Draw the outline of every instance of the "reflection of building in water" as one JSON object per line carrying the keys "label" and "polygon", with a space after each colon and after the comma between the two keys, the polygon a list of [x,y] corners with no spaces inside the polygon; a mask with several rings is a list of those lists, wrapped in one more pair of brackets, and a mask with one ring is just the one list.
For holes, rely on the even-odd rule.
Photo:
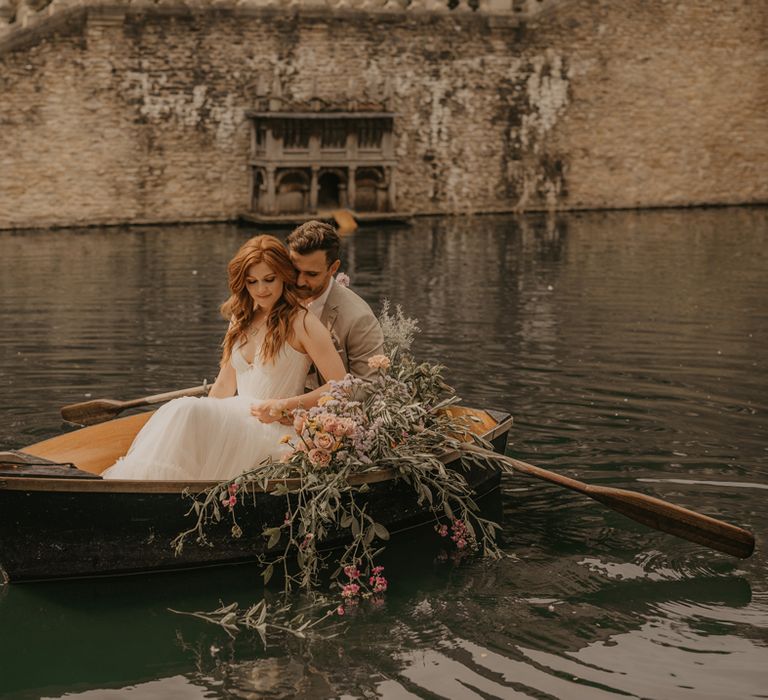
{"label": "reflection of building in water", "polygon": [[306,215],[339,208],[350,208],[359,213],[387,213],[395,210],[395,195],[393,125],[394,114],[390,112],[285,112],[253,111],[248,113],[252,125],[251,154],[252,189],[251,210],[261,217]]}

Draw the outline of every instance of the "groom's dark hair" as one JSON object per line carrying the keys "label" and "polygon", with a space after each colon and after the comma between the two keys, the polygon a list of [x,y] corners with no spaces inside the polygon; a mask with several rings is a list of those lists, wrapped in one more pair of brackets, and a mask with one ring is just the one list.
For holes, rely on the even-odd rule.
{"label": "groom's dark hair", "polygon": [[318,250],[325,251],[328,266],[332,264],[339,259],[340,247],[340,238],[334,227],[329,224],[316,220],[311,220],[302,224],[293,230],[286,239],[286,244],[291,250],[300,255],[310,254]]}

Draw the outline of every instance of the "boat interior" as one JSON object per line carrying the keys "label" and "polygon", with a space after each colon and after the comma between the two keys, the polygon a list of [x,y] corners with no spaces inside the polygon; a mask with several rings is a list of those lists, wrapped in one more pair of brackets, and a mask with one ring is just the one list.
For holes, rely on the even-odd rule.
{"label": "boat interior", "polygon": [[[79,470],[99,475],[119,458],[125,455],[137,434],[152,415],[153,411],[148,411],[75,430],[25,447],[21,450],[25,455],[29,455],[56,463],[68,463],[76,466]],[[487,435],[500,425],[499,420],[486,411],[459,406],[452,406],[444,410],[465,425],[467,430],[479,435]]]}

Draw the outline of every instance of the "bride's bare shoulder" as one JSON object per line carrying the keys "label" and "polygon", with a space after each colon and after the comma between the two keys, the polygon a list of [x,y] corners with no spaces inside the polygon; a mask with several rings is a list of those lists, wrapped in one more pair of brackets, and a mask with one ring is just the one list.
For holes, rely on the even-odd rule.
{"label": "bride's bare shoulder", "polygon": [[324,334],[328,332],[318,317],[305,309],[301,309],[295,317],[293,323],[293,328],[294,332],[298,337],[303,338],[309,336],[315,336],[319,334]]}

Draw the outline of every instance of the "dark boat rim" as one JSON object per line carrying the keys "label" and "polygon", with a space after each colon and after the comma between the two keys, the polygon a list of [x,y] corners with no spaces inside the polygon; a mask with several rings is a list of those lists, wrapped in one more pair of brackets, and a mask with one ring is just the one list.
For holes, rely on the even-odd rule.
{"label": "dark boat rim", "polygon": [[[192,492],[201,492],[219,483],[219,481],[117,480],[106,480],[97,475],[90,479],[61,477],[25,476],[20,475],[0,479],[0,490],[11,491],[106,493],[180,493],[186,489]],[[397,477],[397,470],[393,468],[384,468],[356,474],[349,480],[351,485],[371,484],[391,480]],[[487,409],[482,409],[497,421],[496,425],[481,436],[486,440],[491,441],[508,431],[514,419],[509,414]],[[278,484],[284,484],[290,487],[298,487],[303,479],[296,478],[268,482],[266,490],[253,483],[248,485],[248,492],[264,493],[274,490]],[[456,461],[460,455],[456,450],[441,456],[441,460],[447,464]]]}

